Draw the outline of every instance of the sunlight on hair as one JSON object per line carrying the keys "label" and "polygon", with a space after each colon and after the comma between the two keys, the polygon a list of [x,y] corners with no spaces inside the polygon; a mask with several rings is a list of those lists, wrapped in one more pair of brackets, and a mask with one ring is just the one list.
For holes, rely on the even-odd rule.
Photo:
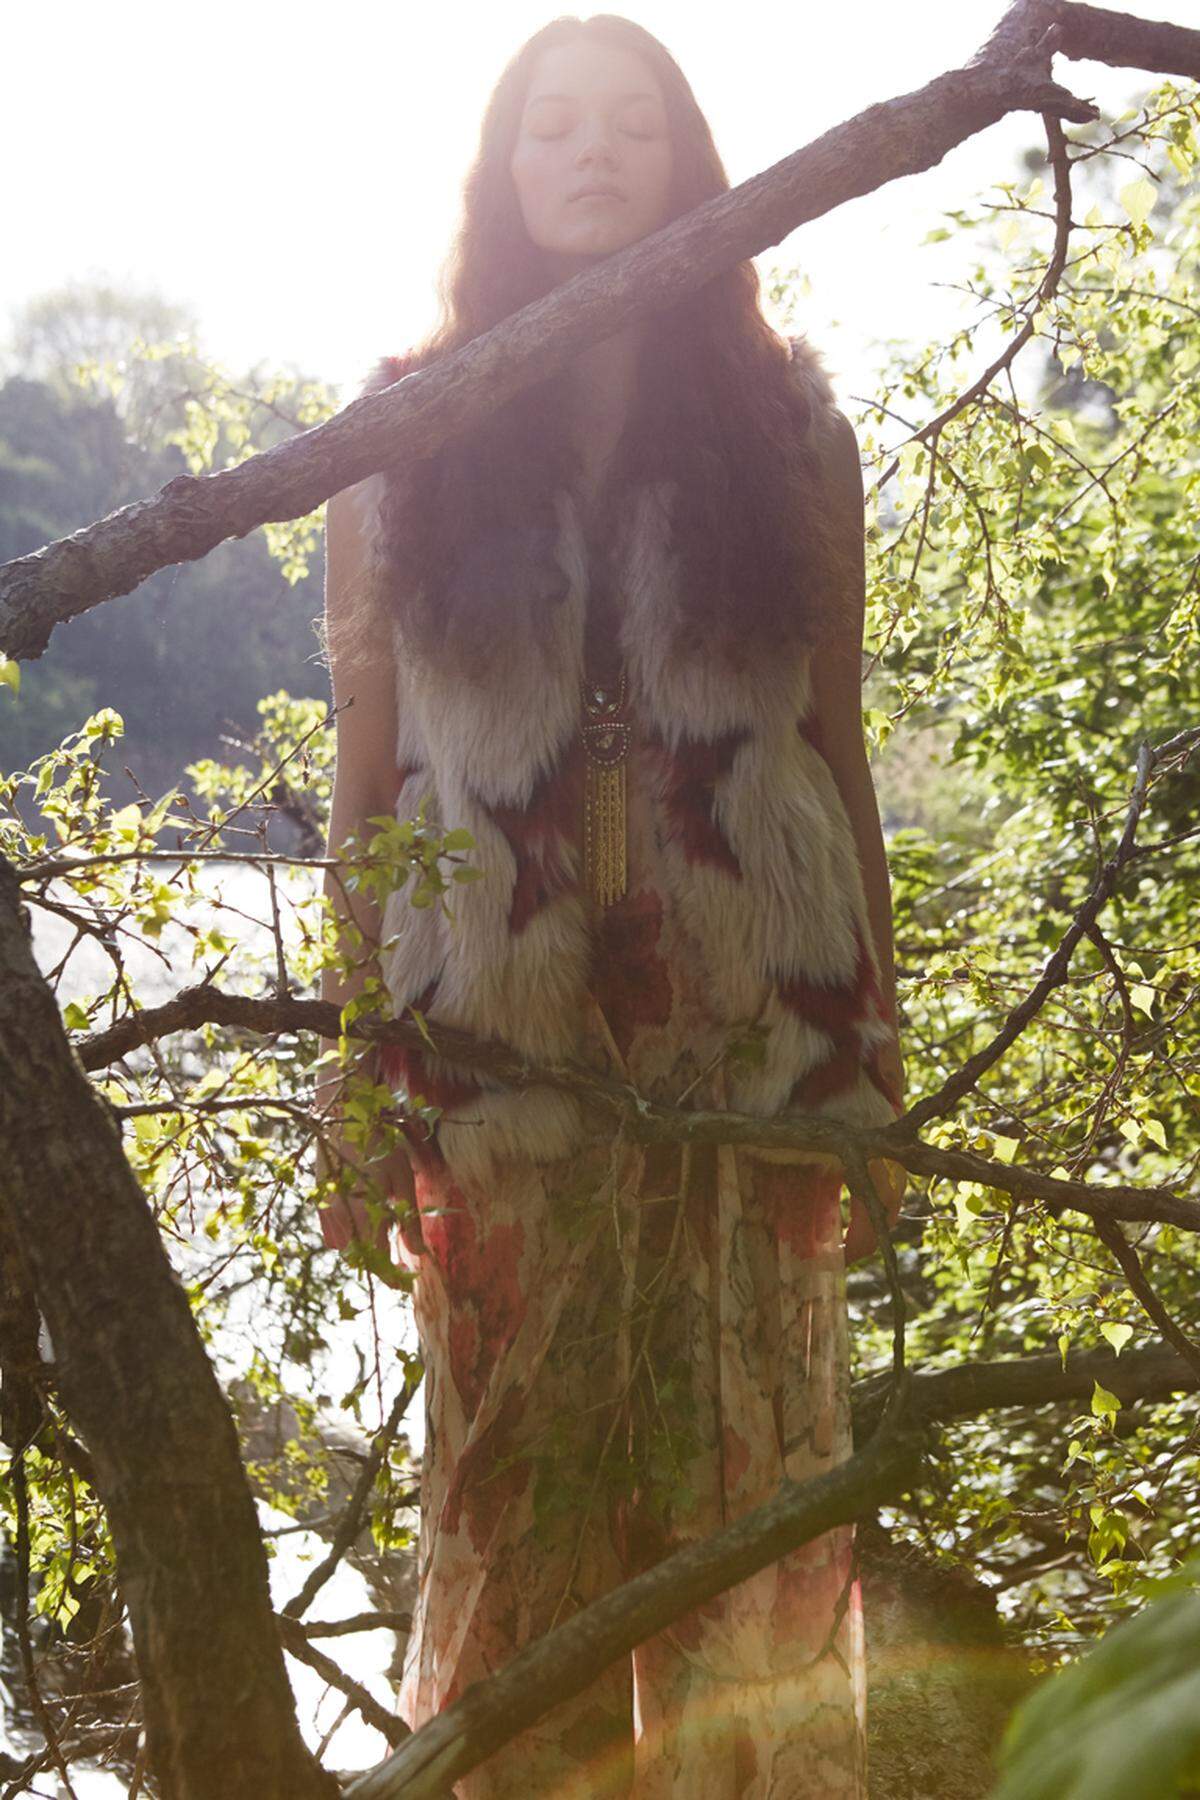
{"label": "sunlight on hair", "polygon": [[[422,336],[434,316],[434,274],[451,237],[486,98],[506,59],[558,10],[526,0],[394,11],[356,0],[331,11],[287,13],[215,0],[199,15],[166,15],[150,0],[120,0],[109,9],[70,8],[71,55],[61,55],[61,17],[54,9],[16,8],[5,22],[8,66],[28,76],[10,83],[4,120],[11,141],[38,145],[38,179],[9,184],[7,231],[22,252],[0,263],[0,316],[64,281],[104,278],[190,307],[212,354],[231,361],[291,361],[340,385],[348,398],[370,362]],[[679,0],[648,0],[629,15],[661,38],[688,73],[735,184],[866,106],[912,88],[971,55],[1000,15],[999,0],[921,0],[921,30],[885,0],[851,0],[835,10],[779,9],[763,0],[739,7],[735,27]],[[892,184],[796,234],[758,259],[763,270],[802,263],[814,283],[798,326],[830,341],[837,372],[858,370],[856,337],[927,327],[933,309],[952,313],[956,302],[933,288],[930,252],[916,248],[944,205],[962,204],[977,185],[1008,174],[1013,153],[1032,136],[1030,120],[1013,115],[911,184]],[[1127,74],[1086,64],[1089,92],[1122,100],[1132,86]],[[885,318],[879,317],[880,284],[864,277],[867,248],[889,259]],[[46,133],[44,71],[53,69],[56,108],[72,129]],[[1154,17],[1171,10],[1159,0],[1125,7]],[[258,105],[265,84],[284,106]]]}

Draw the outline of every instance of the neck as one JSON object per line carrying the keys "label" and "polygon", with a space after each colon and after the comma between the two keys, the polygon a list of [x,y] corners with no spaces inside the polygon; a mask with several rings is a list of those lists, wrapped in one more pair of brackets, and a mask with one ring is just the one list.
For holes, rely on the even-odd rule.
{"label": "neck", "polygon": [[623,429],[634,400],[644,328],[638,323],[586,348],[575,357],[570,369],[569,381],[575,418],[575,440],[588,465],[602,465],[611,453]]}

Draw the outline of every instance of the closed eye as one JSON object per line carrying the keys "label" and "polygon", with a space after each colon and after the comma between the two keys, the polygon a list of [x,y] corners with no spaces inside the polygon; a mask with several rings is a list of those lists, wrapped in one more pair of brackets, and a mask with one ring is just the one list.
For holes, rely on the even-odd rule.
{"label": "closed eye", "polygon": [[[541,141],[551,141],[563,138],[568,134],[566,130],[555,132],[535,132],[530,134]],[[641,132],[624,129],[622,135],[642,141],[648,141],[654,138],[657,134],[653,132]]]}

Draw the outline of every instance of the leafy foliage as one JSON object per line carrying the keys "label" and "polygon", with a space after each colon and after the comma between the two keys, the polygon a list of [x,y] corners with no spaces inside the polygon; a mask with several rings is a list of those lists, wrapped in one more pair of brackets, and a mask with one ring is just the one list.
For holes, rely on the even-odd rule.
{"label": "leafy foliage", "polygon": [[[1164,744],[1200,719],[1196,555],[1200,502],[1197,276],[1196,98],[1166,83],[1115,130],[1117,143],[1131,137],[1147,172],[1131,183],[1124,159],[1115,200],[1098,180],[1099,134],[1073,139],[1070,258],[1052,299],[1038,298],[1052,226],[1042,177],[1004,185],[983,212],[950,214],[954,236],[992,230],[964,286],[978,317],[926,353],[894,352],[874,403],[856,422],[869,471],[888,467],[897,430],[948,413],[937,432],[899,447],[895,482],[870,492],[868,725],[880,750],[880,794],[904,796],[909,814],[889,843],[911,1100],[933,1089],[987,1044],[1037,978],[1122,833],[1141,743]],[[1065,981],[955,1111],[924,1129],[926,1141],[1065,1176],[1188,1190],[1200,1155],[1195,912],[1199,778],[1194,754],[1182,753],[1152,782],[1132,861]],[[1140,1572],[1169,1570],[1189,1532],[1197,1446],[1176,1405],[1124,1409],[1102,1390],[1076,1418],[1044,1410],[972,1422],[947,1433],[934,1485],[903,1518],[927,1550],[967,1563],[995,1581],[1016,1628],[1052,1662],[1104,1625]],[[1158,1335],[1087,1220],[971,1182],[931,1181],[911,1208],[906,1273],[918,1308],[909,1339],[914,1361],[951,1367],[965,1357],[1152,1342]],[[1153,1288],[1184,1328],[1197,1326],[1195,1246],[1186,1233],[1160,1225],[1134,1231]],[[956,397],[1032,316],[1035,330],[1014,366],[956,415]],[[876,1302],[853,1334],[862,1365],[883,1360],[889,1311]],[[911,785],[917,745],[926,787]]]}
{"label": "leafy foliage", "polygon": [[[932,1092],[988,1044],[1041,973],[1123,830],[1142,744],[1180,743],[1154,767],[1132,857],[1064,979],[981,1079],[921,1133],[930,1145],[1089,1181],[1188,1190],[1200,1159],[1200,945],[1194,932],[1200,781],[1190,730],[1200,718],[1200,380],[1196,96],[1167,82],[1114,127],[1070,137],[1072,195],[1048,195],[1048,162],[931,234],[961,247],[973,316],[944,343],[888,349],[874,401],[855,420],[868,472],[868,727],[886,811],[910,1100]],[[0,781],[0,848],[25,872],[30,906],[76,935],[48,972],[79,1044],[154,992],[217,976],[230,991],[311,993],[327,966],[345,969],[369,947],[338,935],[311,861],[324,842],[334,748],[325,704],[265,681],[257,731],[187,764],[190,785],[116,804],[104,763],[125,729],[111,681],[77,669],[47,711],[58,747],[14,757]],[[323,1064],[306,1038],[207,1028],[171,1034],[98,1078],[222,1374],[296,1415],[297,1430],[251,1468],[263,1497],[295,1514],[324,1492],[329,1462],[318,1425],[336,1407],[363,1423],[380,1421],[410,1365],[379,1322],[372,1254],[335,1259],[318,1244],[314,1205],[337,1185],[314,1177],[313,1082]],[[946,1429],[925,1486],[892,1521],[933,1556],[968,1567],[993,1587],[1013,1630],[1049,1666],[1078,1651],[1176,1569],[1195,1530],[1199,1442],[1193,1416],[1175,1404],[1124,1404],[1099,1382],[1087,1404],[1013,1410]],[[951,1368],[970,1358],[1094,1346],[1123,1354],[1159,1334],[1087,1218],[972,1180],[914,1181],[899,1237],[914,1363]],[[1195,1598],[1187,1595],[1122,1627],[1021,1717],[1002,1794],[1142,1794],[1182,1769],[1195,1744],[1158,1732],[1160,1695],[1191,1693]],[[330,404],[317,385],[244,387],[198,358],[183,387],[161,389],[164,446],[196,469],[228,465],[279,432],[303,428]],[[81,1583],[112,1577],[96,1499],[39,1446],[29,1461],[34,1567],[45,1607],[68,1618]],[[0,453],[13,465],[19,531],[70,529],[51,511],[74,421],[87,417],[111,451],[116,418],[11,382],[0,393]],[[414,904],[452,906],[455,883],[476,875],[463,834],[440,835],[423,818],[373,818],[346,878],[376,898],[403,884]],[[1131,1237],[1154,1293],[1192,1340],[1200,1333],[1195,1242],[1176,1225],[1138,1225]],[[411,1472],[402,1443],[387,1452],[372,1498],[372,1527],[381,1546],[412,1536]],[[853,1282],[853,1341],[860,1371],[887,1365],[891,1324],[887,1290],[870,1273]],[[429,1109],[364,1077],[348,1109],[364,1145]],[[303,573],[315,544],[313,519],[267,536],[289,582]],[[1127,1706],[1159,1735],[1151,1765],[1118,1745]],[[1057,204],[1074,220],[1061,278],[1044,292]],[[538,1516],[553,1522],[567,1499],[549,1443]],[[68,955],[82,941],[101,955],[110,979],[72,980]],[[32,684],[0,664],[0,707],[26,709]],[[1020,350],[965,406],[958,400],[983,368],[1020,342]],[[302,850],[293,858],[268,851],[271,821],[283,818]],[[43,422],[45,443],[16,453],[12,419]],[[370,979],[343,1016],[343,1028],[387,998]],[[245,566],[221,565],[232,606],[243,606]],[[35,865],[49,854],[74,859],[48,888]],[[677,1479],[677,1445],[662,1445],[662,1491]]]}
{"label": "leafy foliage", "polygon": [[1125,1800],[1129,1797],[1200,1791],[1200,1599],[1195,1589],[1195,1563],[1159,1586],[1163,1591],[1141,1612],[1115,1629],[1086,1657],[1047,1682],[1019,1708],[1006,1739],[1004,1772],[994,1800]]}

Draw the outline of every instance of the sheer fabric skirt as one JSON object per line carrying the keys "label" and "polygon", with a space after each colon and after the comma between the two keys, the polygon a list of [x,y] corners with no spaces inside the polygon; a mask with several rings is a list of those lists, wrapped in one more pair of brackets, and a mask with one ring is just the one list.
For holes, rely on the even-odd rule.
{"label": "sheer fabric skirt", "polygon": [[[681,1545],[709,1535],[775,1494],[785,1476],[801,1482],[850,1455],[848,1357],[839,1178],[811,1165],[773,1164],[728,1146],[638,1146],[609,1136],[559,1164],[505,1164],[486,1192],[463,1192],[436,1153],[414,1149],[419,1225],[404,1231],[402,1259],[417,1272],[413,1298],[426,1369],[418,1595],[398,1704],[414,1729],[509,1661],[521,1648]],[[798,1549],[640,1645],[457,1783],[459,1800],[636,1796],[638,1800],[859,1800],[866,1792],[862,1621],[849,1526]]]}

